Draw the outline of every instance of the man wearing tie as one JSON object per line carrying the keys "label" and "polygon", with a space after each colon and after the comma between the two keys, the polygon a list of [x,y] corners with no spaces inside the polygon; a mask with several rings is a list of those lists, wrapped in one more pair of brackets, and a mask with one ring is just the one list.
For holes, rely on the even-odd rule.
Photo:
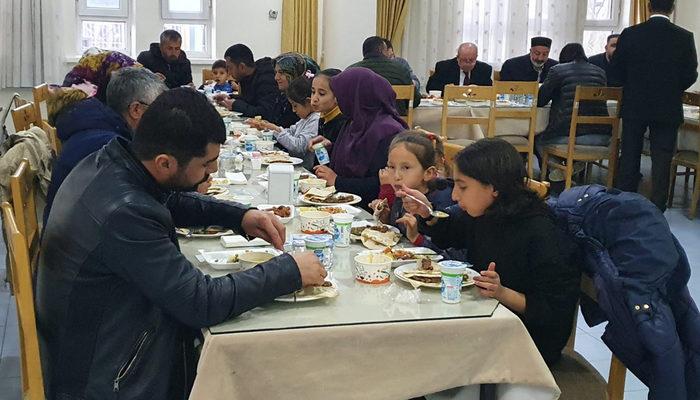
{"label": "man wearing tie", "polygon": [[549,54],[552,42],[551,39],[544,37],[533,37],[531,40],[531,46],[529,54],[513,58],[506,60],[501,69],[500,76],[500,81],[537,81],[543,83],[551,67],[558,64],[556,61],[549,58]]}
{"label": "man wearing tie", "polygon": [[478,47],[473,43],[462,43],[457,50],[457,56],[451,59],[438,62],[435,67],[435,73],[430,77],[426,86],[426,91],[438,90],[443,91],[445,85],[452,84],[463,86],[471,85],[486,86],[492,86],[492,67],[485,63],[477,60],[478,56]]}
{"label": "man wearing tie", "polygon": [[697,79],[698,58],[692,33],[673,24],[669,17],[674,7],[675,0],[650,0],[648,6],[651,16],[647,21],[625,29],[621,34],[612,60],[613,72],[623,87],[623,96],[621,113],[623,129],[621,143],[621,152],[616,187],[625,191],[637,192],[640,176],[640,161],[645,131],[649,129],[652,170],[652,191],[650,200],[663,212],[666,208],[670,176],[670,165],[675,148],[678,129],[683,120],[682,95]]}

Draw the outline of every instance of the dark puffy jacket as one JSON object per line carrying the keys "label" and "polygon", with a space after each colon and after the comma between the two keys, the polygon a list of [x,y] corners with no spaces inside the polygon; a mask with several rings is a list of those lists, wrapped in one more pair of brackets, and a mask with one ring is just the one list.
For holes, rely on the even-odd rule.
{"label": "dark puffy jacket", "polygon": [[180,252],[175,232],[175,226],[202,226],[216,224],[239,230],[245,210],[233,204],[192,193],[169,192],[160,187],[130,151],[125,140],[117,139],[81,162],[63,184],[44,232],[36,290],[37,321],[42,347],[42,363],[48,399],[186,399],[195,371],[193,338],[201,328],[219,323],[301,287],[300,273],[291,255],[283,255],[249,270],[216,278],[205,275],[191,264]]}
{"label": "dark puffy jacket", "polygon": [[46,206],[44,212],[44,226],[48,219],[54,198],[63,181],[77,164],[86,157],[104,146],[116,137],[131,139],[131,131],[122,117],[109,107],[94,97],[71,104],[59,112],[55,122],[58,136],[62,143],[62,150],[58,158],[54,161],[50,184],[48,189]]}
{"label": "dark puffy jacket", "polygon": [[[552,104],[547,127],[540,135],[542,139],[560,136],[568,136],[570,128],[574,99],[577,86],[606,86],[606,75],[602,69],[586,61],[577,61],[553,66],[539,90],[538,101],[538,106],[543,107],[551,100]],[[582,102],[580,106],[579,115],[608,115],[607,105],[603,102]],[[609,127],[602,126],[578,125],[577,136],[589,134],[610,134]]]}
{"label": "dark puffy jacket", "polygon": [[250,117],[261,116],[268,121],[277,120],[277,116],[274,113],[274,107],[276,99],[280,93],[278,86],[275,80],[275,74],[271,57],[266,57],[255,61],[255,72],[250,76],[240,80],[240,95],[233,104],[232,111],[241,112],[243,116]]}
{"label": "dark puffy jacket", "polygon": [[155,73],[162,73],[165,77],[165,83],[168,88],[176,88],[193,82],[191,70],[191,64],[187,57],[185,52],[181,51],[177,60],[173,63],[169,63],[164,59],[160,50],[159,43],[151,43],[149,50],[141,52],[137,57],[137,61],[145,67]]}
{"label": "dark puffy jacket", "polygon": [[[368,55],[362,60],[348,67],[361,67],[369,69],[386,79],[392,85],[410,85],[414,84],[411,78],[410,71],[400,64],[382,56],[374,55]],[[397,110],[400,115],[406,115],[408,106],[407,101],[397,101]],[[418,87],[414,86],[414,99],[412,107],[418,107],[421,101],[421,96]]]}
{"label": "dark puffy jacket", "polygon": [[580,244],[584,252],[585,270],[592,276],[597,292],[597,303],[581,300],[583,314],[590,327],[609,320],[602,338],[612,351],[650,390],[649,399],[700,399],[700,314],[687,288],[690,272],[690,267],[684,250],[671,232],[666,220],[656,206],[639,194],[609,190],[599,185],[574,187],[562,193],[558,199],[551,200],[550,204],[560,223]]}

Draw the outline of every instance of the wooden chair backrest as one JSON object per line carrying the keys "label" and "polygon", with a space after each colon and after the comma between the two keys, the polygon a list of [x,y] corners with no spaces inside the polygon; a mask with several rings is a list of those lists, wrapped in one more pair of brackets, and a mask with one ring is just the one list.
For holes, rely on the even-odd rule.
{"label": "wooden chair backrest", "polygon": [[38,399],[44,399],[44,387],[35,314],[35,307],[32,280],[32,269],[31,260],[36,259],[30,252],[27,242],[17,226],[12,206],[5,201],[1,206],[3,217],[3,222],[8,242],[8,247],[11,265],[12,280],[17,310],[21,363],[22,398],[31,400]]}
{"label": "wooden chair backrest", "polygon": [[32,102],[27,102],[27,103],[15,108],[11,110],[12,118],[16,133],[17,132],[29,129],[32,125],[39,126],[40,124],[40,119],[36,115],[34,106]]}
{"label": "wooden chair backrest", "polygon": [[35,173],[31,169],[28,159],[23,159],[14,173],[10,176],[10,187],[14,212],[14,217],[19,230],[26,242],[30,248],[39,242],[39,229],[36,210],[36,194]]}
{"label": "wooden chair backrest", "polygon": [[49,87],[47,83],[41,83],[43,84],[33,87],[33,96],[35,112],[36,118],[39,120],[48,119],[48,114],[45,119],[41,111],[41,104],[47,102],[49,95]]}
{"label": "wooden chair backrest", "polygon": [[409,127],[409,129],[413,127],[413,111],[414,113],[413,104],[415,91],[415,86],[412,84],[408,85],[392,85],[392,89],[393,89],[396,95],[396,100],[408,100],[407,115],[401,117],[405,120]]}
{"label": "wooden chair backrest", "polygon": [[494,74],[493,79],[495,81],[500,81],[501,79],[500,80],[501,71],[499,70],[494,70]]}
{"label": "wooden chair backrest", "polygon": [[42,130],[44,130],[48,137],[50,144],[55,156],[58,157],[62,149],[62,143],[59,138],[57,134],[57,129],[49,124],[46,120],[41,120],[41,126]]}
{"label": "wooden chair backrest", "polygon": [[464,146],[452,143],[444,142],[443,143],[445,162],[451,166],[453,166],[457,153],[466,147]]}
{"label": "wooden chair backrest", "polygon": [[445,85],[443,95],[442,117],[441,126],[441,136],[447,140],[447,126],[451,124],[461,124],[468,125],[483,124],[487,125],[487,130],[490,129],[493,113],[489,112],[489,117],[450,116],[448,112],[449,106],[449,101],[489,101],[489,109],[493,110],[496,98],[493,86],[458,86],[452,84]]}
{"label": "wooden chair backrest", "polygon": [[202,84],[204,84],[206,82],[214,79],[213,72],[211,69],[205,69],[207,68],[203,69],[202,70]]}
{"label": "wooden chair backrest", "polygon": [[549,192],[550,187],[550,183],[545,181],[544,182],[538,181],[532,179],[526,178],[526,183],[529,189],[535,192],[539,197],[543,199],[547,197]]}

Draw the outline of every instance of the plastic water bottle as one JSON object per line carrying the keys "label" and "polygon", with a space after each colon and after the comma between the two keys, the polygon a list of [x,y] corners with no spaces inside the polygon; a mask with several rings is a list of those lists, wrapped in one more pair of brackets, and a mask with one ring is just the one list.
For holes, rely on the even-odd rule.
{"label": "plastic water bottle", "polygon": [[322,165],[328,164],[330,162],[330,158],[327,150],[323,144],[322,143],[318,143],[313,146],[313,147],[315,154],[319,164]]}

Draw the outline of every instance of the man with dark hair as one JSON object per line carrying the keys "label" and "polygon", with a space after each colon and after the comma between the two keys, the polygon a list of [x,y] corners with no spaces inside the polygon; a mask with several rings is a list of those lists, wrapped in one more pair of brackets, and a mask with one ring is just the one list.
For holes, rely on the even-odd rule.
{"label": "man with dark hair", "polygon": [[606,73],[608,86],[617,86],[617,81],[616,83],[613,77],[611,63],[612,58],[617,46],[618,39],[620,35],[618,34],[612,34],[607,37],[607,39],[604,52],[593,56],[589,57],[589,62],[603,69]]}
{"label": "man with dark hair", "polygon": [[551,48],[552,40],[546,37],[533,37],[531,40],[531,45],[529,54],[509,59],[505,61],[500,72],[500,81],[537,81],[543,83],[551,67],[558,63],[554,60],[549,58],[549,53]]}
{"label": "man with dark hair", "polygon": [[[349,67],[362,67],[370,69],[387,80],[392,85],[409,85],[413,84],[410,73],[405,67],[387,58],[385,54],[387,50],[387,46],[383,38],[375,35],[364,40],[362,48],[363,52],[363,60],[353,64]],[[399,101],[397,104],[397,109],[401,115],[406,115],[408,105],[406,101]],[[414,87],[414,97],[413,108],[417,107],[420,103],[421,97],[417,87]]]}
{"label": "man with dark hair", "polygon": [[243,116],[248,117],[260,116],[268,121],[274,119],[272,114],[275,102],[279,92],[275,78],[275,73],[272,58],[265,57],[255,61],[251,50],[245,44],[235,44],[227,49],[224,56],[229,74],[240,86],[240,95],[234,98],[225,94],[219,94],[214,97],[218,104],[232,111],[241,112]]}
{"label": "man with dark hair", "polygon": [[182,39],[181,34],[174,30],[164,30],[160,36],[160,43],[151,43],[149,50],[141,52],[137,58],[137,61],[150,70],[158,75],[164,81],[168,88],[173,88],[185,85],[191,85],[193,81],[191,70],[191,64],[184,51],[181,50]]}
{"label": "man with dark hair", "polygon": [[663,212],[666,208],[670,176],[670,165],[676,145],[678,129],[683,120],[682,95],[697,79],[698,60],[693,33],[672,23],[669,17],[674,7],[674,0],[650,0],[648,6],[651,16],[647,21],[622,30],[612,61],[614,75],[623,87],[621,155],[616,183],[616,187],[625,191],[637,192],[640,176],[640,161],[645,131],[649,130],[652,170],[652,191],[650,200]]}
{"label": "man with dark hair", "polygon": [[461,86],[473,85],[484,86],[490,86],[493,84],[492,79],[492,67],[488,64],[477,60],[478,56],[478,47],[473,43],[463,43],[458,47],[456,57],[448,60],[440,61],[436,63],[434,73],[429,79],[426,88],[427,91],[438,90],[443,91],[445,85],[450,84]]}
{"label": "man with dark hair", "polygon": [[420,92],[421,85],[419,80],[417,76],[416,76],[407,60],[404,58],[396,56],[394,51],[392,42],[388,39],[383,39],[387,48],[384,52],[385,57],[401,65],[409,71],[409,74],[418,92]]}
{"label": "man with dark hair", "polygon": [[302,287],[322,284],[327,273],[314,254],[309,252],[282,255],[248,270],[216,278],[204,275],[180,253],[174,227],[220,225],[252,236],[261,237],[281,249],[285,235],[285,229],[275,217],[263,212],[198,194],[181,192],[195,186],[215,171],[220,146],[227,137],[223,121],[204,95],[190,89],[178,88],[164,93],[153,102],[144,116],[132,143],[117,138],[79,164],[64,182],[55,199],[54,208],[44,233],[36,296],[37,324],[42,342],[42,362],[46,392],[49,399],[103,399],[116,397],[134,399],[187,399],[196,370],[194,340],[202,328],[217,324]]}

